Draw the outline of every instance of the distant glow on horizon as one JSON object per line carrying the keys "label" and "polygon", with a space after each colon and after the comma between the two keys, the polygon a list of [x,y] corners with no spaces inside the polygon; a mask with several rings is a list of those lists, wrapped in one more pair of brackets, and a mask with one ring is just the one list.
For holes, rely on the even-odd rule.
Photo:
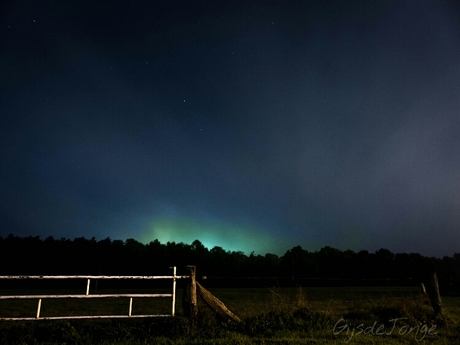
{"label": "distant glow on horizon", "polygon": [[283,254],[288,249],[280,245],[280,241],[265,232],[261,229],[230,224],[218,221],[202,221],[193,219],[183,218],[174,219],[170,218],[158,218],[149,222],[141,238],[141,242],[148,243],[156,239],[162,243],[172,242],[189,244],[198,239],[206,248],[211,249],[216,246],[222,247],[225,251],[241,251],[248,255],[254,251],[255,254],[265,255],[266,253]]}

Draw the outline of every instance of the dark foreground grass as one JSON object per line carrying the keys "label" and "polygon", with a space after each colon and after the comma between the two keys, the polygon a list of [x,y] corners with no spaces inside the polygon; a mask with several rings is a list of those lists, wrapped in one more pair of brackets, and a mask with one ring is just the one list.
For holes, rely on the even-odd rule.
{"label": "dark foreground grass", "polygon": [[417,290],[404,288],[381,289],[375,288],[353,289],[344,288],[288,289],[273,289],[217,289],[211,291],[217,296],[233,311],[245,321],[239,324],[221,320],[201,304],[198,318],[193,321],[179,315],[173,318],[105,320],[42,321],[20,322],[0,322],[0,344],[168,344],[176,345],[181,344],[391,344],[460,344],[460,297],[443,297],[445,314],[443,319],[435,317],[426,297],[418,294]]}

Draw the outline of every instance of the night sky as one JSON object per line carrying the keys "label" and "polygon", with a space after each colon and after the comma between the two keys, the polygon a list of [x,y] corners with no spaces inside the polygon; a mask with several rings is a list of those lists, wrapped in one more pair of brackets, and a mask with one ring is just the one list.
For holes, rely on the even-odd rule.
{"label": "night sky", "polygon": [[0,235],[33,236],[62,238],[135,239],[146,244],[154,240],[190,243],[197,238],[207,247],[282,255],[297,244],[312,252],[326,246],[357,251],[386,248],[394,252],[415,252],[429,256],[449,256],[460,251],[460,4],[456,1],[312,1],[42,1],[3,1],[0,10]]}

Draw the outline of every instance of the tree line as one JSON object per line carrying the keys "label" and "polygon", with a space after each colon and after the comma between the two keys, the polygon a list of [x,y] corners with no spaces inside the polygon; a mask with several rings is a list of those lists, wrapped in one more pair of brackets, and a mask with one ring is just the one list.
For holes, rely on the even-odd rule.
{"label": "tree line", "polygon": [[305,279],[413,279],[417,284],[427,273],[436,272],[440,280],[456,285],[460,284],[460,253],[456,253],[451,257],[446,256],[442,258],[426,257],[416,253],[395,253],[383,248],[371,253],[365,250],[357,252],[350,250],[341,250],[326,246],[317,251],[308,251],[299,246],[294,247],[281,256],[268,253],[264,255],[246,254],[240,251],[228,251],[218,246],[208,249],[197,239],[191,244],[171,242],[163,244],[156,240],[143,244],[131,238],[124,241],[107,238],[102,240],[79,238],[71,239],[49,237],[45,239],[38,237],[21,237],[10,235],[6,237],[0,237],[0,275],[171,275],[169,267],[176,266],[179,274],[185,274],[186,265],[196,265],[199,276],[228,278],[249,277],[278,277],[293,281]]}

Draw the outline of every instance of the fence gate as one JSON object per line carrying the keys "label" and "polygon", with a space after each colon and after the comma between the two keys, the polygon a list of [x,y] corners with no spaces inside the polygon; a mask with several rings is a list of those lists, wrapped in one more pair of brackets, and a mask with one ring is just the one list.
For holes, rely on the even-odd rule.
{"label": "fence gate", "polygon": [[[58,279],[62,280],[69,279],[86,280],[86,293],[78,294],[33,295],[6,295],[0,296],[0,300],[25,299],[37,299],[38,303],[35,317],[0,317],[0,321],[18,321],[41,320],[87,319],[132,318],[159,317],[170,317],[175,315],[176,284],[176,280],[191,277],[186,275],[180,276],[176,276],[176,267],[172,267],[173,271],[173,276],[95,276],[91,275],[61,276],[0,276],[0,280],[19,280],[32,279],[30,280]],[[49,299],[96,299],[98,298],[129,298],[128,314],[122,315],[96,315],[44,317],[40,316],[42,300]],[[167,294],[90,294],[90,286],[91,280],[153,280],[156,279],[172,279],[172,293]],[[166,314],[138,315],[132,314],[132,310],[133,298],[171,298],[171,314]]]}

